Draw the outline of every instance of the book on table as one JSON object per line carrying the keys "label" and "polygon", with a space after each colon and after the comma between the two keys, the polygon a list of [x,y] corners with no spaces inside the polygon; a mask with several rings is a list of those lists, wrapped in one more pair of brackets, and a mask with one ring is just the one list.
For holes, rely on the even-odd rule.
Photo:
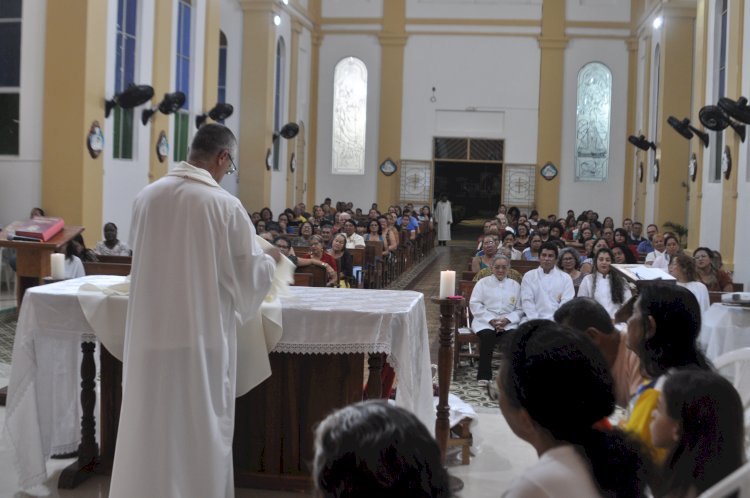
{"label": "book on table", "polygon": [[65,225],[63,219],[58,217],[37,217],[27,220],[14,222],[6,226],[3,230],[6,234],[8,239],[12,240],[16,238],[31,239],[46,242],[63,230]]}

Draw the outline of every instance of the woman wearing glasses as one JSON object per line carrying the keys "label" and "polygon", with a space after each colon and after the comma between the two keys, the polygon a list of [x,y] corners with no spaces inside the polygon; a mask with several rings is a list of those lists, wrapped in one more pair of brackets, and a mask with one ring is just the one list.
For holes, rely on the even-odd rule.
{"label": "woman wearing glasses", "polygon": [[310,252],[307,254],[300,254],[298,260],[298,266],[308,266],[306,265],[320,266],[326,270],[327,278],[327,286],[333,286],[337,284],[338,280],[338,271],[337,264],[334,258],[323,250],[323,242],[321,237],[317,235],[313,235],[310,239]]}

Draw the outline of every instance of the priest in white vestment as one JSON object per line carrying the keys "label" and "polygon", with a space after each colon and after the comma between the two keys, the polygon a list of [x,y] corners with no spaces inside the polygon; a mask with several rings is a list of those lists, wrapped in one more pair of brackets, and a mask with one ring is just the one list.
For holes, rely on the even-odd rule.
{"label": "priest in white vestment", "polygon": [[561,305],[575,297],[575,291],[572,279],[568,273],[558,269],[555,265],[559,249],[555,243],[547,242],[541,246],[539,259],[540,263],[539,267],[526,273],[523,278],[521,288],[522,309],[527,319],[545,319],[552,320],[555,312]]}
{"label": "priest in white vestment", "polygon": [[125,339],[122,405],[110,492],[111,498],[230,497],[234,495],[232,447],[236,380],[236,315],[242,323],[255,315],[271,285],[275,263],[280,257],[276,247],[264,252],[256,241],[252,224],[241,202],[218,185],[223,176],[236,170],[233,159],[237,142],[231,131],[221,125],[211,124],[199,128],[191,145],[189,161],[180,163],[172,171],[140,192],[134,202],[130,239],[134,253]]}
{"label": "priest in white vestment", "polygon": [[440,245],[446,245],[446,241],[451,240],[451,233],[450,226],[453,222],[452,215],[452,209],[450,201],[448,201],[447,197],[444,193],[436,204],[434,215],[434,219],[437,226],[437,238]]}

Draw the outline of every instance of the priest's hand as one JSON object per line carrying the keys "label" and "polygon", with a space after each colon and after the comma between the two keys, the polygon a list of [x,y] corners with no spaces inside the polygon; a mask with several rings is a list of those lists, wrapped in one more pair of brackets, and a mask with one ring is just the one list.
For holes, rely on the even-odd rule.
{"label": "priest's hand", "polygon": [[273,258],[277,264],[280,261],[281,257],[281,253],[277,247],[273,246],[272,246],[265,249],[265,253]]}

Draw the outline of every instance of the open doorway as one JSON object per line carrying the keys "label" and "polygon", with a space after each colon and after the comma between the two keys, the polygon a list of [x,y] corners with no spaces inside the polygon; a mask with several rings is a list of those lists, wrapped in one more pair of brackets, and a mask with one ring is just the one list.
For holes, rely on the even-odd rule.
{"label": "open doorway", "polygon": [[435,161],[435,185],[434,198],[438,200],[440,193],[446,193],[454,209],[462,214],[461,218],[486,218],[494,216],[500,203],[501,193],[502,163]]}

